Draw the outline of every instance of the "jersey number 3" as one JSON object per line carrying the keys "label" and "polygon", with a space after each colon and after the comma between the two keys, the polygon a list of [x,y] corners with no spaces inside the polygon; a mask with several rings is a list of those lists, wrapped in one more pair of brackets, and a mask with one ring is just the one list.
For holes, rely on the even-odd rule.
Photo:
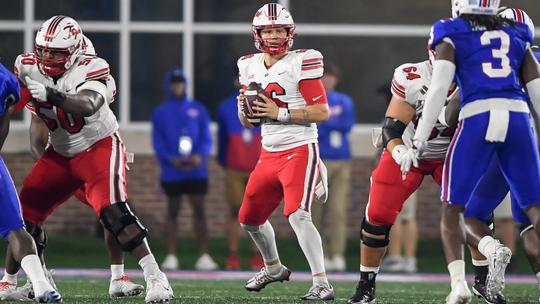
{"label": "jersey number 3", "polygon": [[481,35],[480,40],[482,45],[490,45],[492,40],[497,39],[501,41],[500,48],[496,49],[492,49],[492,57],[495,59],[500,59],[500,68],[494,68],[492,62],[482,62],[482,69],[485,74],[491,78],[504,78],[511,74],[512,70],[510,66],[510,61],[507,55],[509,51],[510,41],[509,35],[505,32],[501,30],[496,31],[486,31]]}

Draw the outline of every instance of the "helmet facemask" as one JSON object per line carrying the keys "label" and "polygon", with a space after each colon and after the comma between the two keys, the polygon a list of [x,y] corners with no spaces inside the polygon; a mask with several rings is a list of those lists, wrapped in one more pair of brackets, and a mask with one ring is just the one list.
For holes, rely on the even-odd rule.
{"label": "helmet facemask", "polygon": [[[259,51],[273,55],[279,55],[285,53],[292,47],[294,40],[294,31],[295,27],[290,25],[282,26],[284,25],[275,25],[271,26],[253,26],[252,32],[255,42],[255,46]],[[279,38],[279,41],[272,43],[263,39],[261,34],[262,30],[272,28],[284,28],[287,32],[286,36],[282,38]]]}

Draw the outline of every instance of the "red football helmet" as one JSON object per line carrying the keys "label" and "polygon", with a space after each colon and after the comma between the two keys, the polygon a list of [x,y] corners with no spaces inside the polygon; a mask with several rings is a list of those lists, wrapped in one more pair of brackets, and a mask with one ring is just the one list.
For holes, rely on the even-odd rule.
{"label": "red football helmet", "polygon": [[[255,15],[252,24],[252,34],[255,41],[255,47],[260,51],[274,55],[278,55],[287,52],[292,47],[295,28],[295,24],[291,15],[283,6],[277,3],[269,3],[260,8]],[[277,46],[268,44],[261,38],[260,31],[269,28],[285,28],[287,31],[287,35]]]}
{"label": "red football helmet", "polygon": [[38,62],[38,66],[42,73],[51,76],[57,76],[63,74],[66,70],[70,68],[77,59],[83,52],[82,42],[83,40],[83,35],[79,25],[75,20],[69,17],[59,15],[51,18],[44,22],[42,26],[36,34],[35,43],[35,55]]}

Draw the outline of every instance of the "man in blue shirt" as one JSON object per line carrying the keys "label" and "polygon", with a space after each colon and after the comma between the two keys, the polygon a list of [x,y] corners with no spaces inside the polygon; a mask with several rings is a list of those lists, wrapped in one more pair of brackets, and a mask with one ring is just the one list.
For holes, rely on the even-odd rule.
{"label": "man in blue shirt", "polygon": [[185,94],[186,79],[181,69],[175,68],[165,76],[165,89],[167,93],[166,99],[154,111],[152,117],[153,128],[152,133],[153,147],[160,165],[161,173],[160,178],[162,187],[168,198],[168,214],[165,229],[167,252],[167,256],[162,265],[164,269],[178,269],[178,260],[176,256],[177,218],[180,208],[181,197],[185,194],[193,209],[194,218],[193,223],[198,244],[199,258],[195,266],[197,270],[215,270],[217,266],[208,253],[208,239],[204,206],[204,199],[208,186],[207,162],[211,149],[210,119],[207,110],[200,102],[188,98]]}
{"label": "man in blue shirt", "polygon": [[[14,257],[20,264],[33,284],[37,302],[62,302],[61,296],[51,285],[46,278],[40,261],[38,257],[35,243],[32,237],[25,229],[25,225],[23,221],[20,205],[16,189],[9,173],[2,158],[0,156],[0,207],[2,211],[0,214],[0,232],[3,238],[9,241]],[[13,108],[10,107],[20,98],[20,93],[19,84],[16,77],[7,70],[4,66],[0,64],[0,150],[9,132],[9,121]],[[10,276],[6,273],[2,279],[3,283],[0,289],[0,295],[2,299],[9,298],[11,292],[15,295],[16,279],[16,275]]]}
{"label": "man in blue shirt", "polygon": [[344,271],[346,267],[345,258],[346,234],[346,210],[348,205],[351,173],[351,160],[349,140],[349,134],[355,122],[354,102],[348,95],[334,90],[339,81],[341,74],[339,68],[334,64],[325,64],[324,74],[321,79],[327,93],[329,112],[329,119],[318,125],[320,155],[328,170],[329,196],[326,204],[313,204],[312,209],[312,215],[313,221],[321,235],[325,252],[325,265],[327,271]]}

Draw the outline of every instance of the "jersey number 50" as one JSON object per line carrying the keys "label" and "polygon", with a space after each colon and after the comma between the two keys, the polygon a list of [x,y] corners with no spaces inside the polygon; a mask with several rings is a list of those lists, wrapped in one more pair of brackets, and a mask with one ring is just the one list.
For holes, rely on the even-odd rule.
{"label": "jersey number 50", "polygon": [[501,68],[494,68],[492,62],[483,62],[482,65],[483,72],[488,76],[492,78],[504,78],[508,76],[511,72],[510,61],[507,55],[509,51],[510,41],[509,35],[505,32],[501,30],[496,31],[486,31],[481,35],[480,40],[482,45],[490,45],[492,40],[497,39],[501,41],[500,48],[496,49],[492,49],[492,57],[495,59],[499,59],[502,61],[500,62]]}

